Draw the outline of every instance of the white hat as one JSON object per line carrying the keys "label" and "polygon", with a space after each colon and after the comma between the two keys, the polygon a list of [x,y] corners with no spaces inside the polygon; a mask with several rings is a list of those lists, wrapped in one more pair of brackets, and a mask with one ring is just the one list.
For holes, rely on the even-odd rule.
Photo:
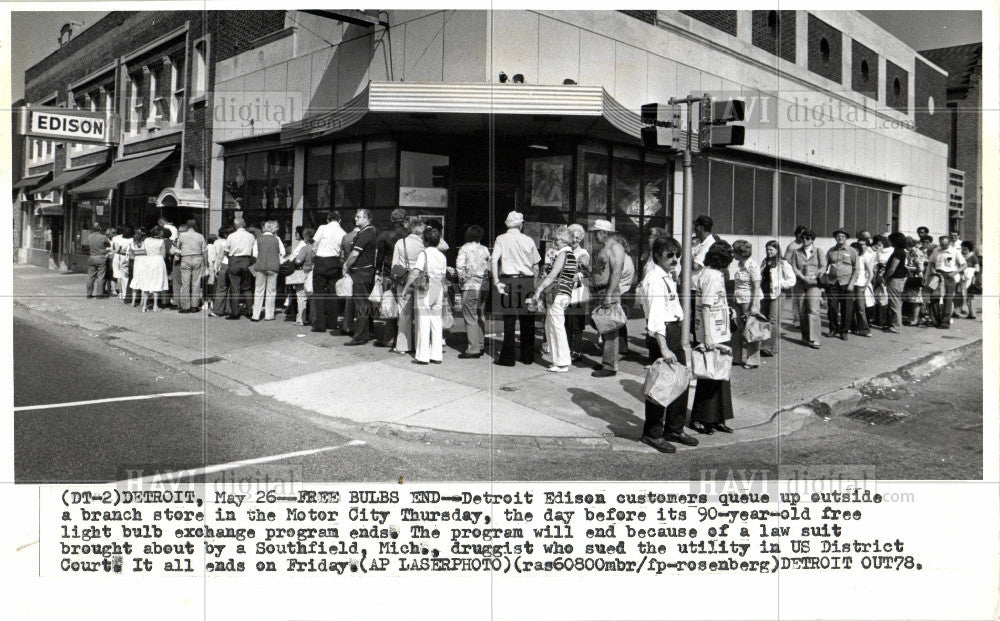
{"label": "white hat", "polygon": [[515,211],[511,211],[507,216],[505,221],[505,225],[509,228],[517,227],[522,225],[524,221],[524,217],[522,213]]}
{"label": "white hat", "polygon": [[614,226],[610,221],[602,219],[598,219],[593,222],[590,227],[590,231],[597,231],[614,232]]}

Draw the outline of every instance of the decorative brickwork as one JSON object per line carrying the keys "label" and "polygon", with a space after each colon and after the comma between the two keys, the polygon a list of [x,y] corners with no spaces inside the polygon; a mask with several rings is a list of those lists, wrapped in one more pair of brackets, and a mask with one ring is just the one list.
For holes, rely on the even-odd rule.
{"label": "decorative brickwork", "polygon": [[809,70],[816,74],[836,82],[842,82],[842,33],[828,24],[809,14],[808,25],[808,48],[807,57]]}

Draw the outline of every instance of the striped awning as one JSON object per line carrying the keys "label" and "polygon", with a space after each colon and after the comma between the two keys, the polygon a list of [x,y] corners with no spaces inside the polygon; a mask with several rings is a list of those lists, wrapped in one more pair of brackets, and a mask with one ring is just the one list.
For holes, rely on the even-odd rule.
{"label": "striped awning", "polygon": [[394,131],[424,131],[430,133],[463,134],[492,128],[499,134],[535,137],[559,135],[585,135],[639,144],[640,140],[640,116],[615,100],[601,86],[470,83],[457,84],[446,83],[371,82],[365,90],[341,107],[327,111],[310,110],[306,118],[284,125],[281,132],[281,143],[301,143],[328,137]]}

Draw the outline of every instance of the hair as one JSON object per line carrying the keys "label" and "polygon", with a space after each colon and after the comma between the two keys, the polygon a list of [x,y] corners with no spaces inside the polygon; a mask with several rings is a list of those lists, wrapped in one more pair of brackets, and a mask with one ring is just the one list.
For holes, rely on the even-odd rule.
{"label": "hair", "polygon": [[106,231],[106,235],[109,237],[114,237],[117,233],[115,227],[109,227]]}
{"label": "hair", "polygon": [[561,226],[556,229],[554,237],[556,242],[571,246],[574,242],[574,235],[568,226]]}
{"label": "hair", "polygon": [[230,234],[234,232],[234,227],[230,225],[226,225],[219,228],[219,238],[227,238]]}
{"label": "hair", "polygon": [[713,227],[714,223],[713,219],[709,216],[705,215],[700,215],[694,220],[693,225],[698,226],[702,228],[707,231],[711,232]]}
{"label": "hair", "polygon": [[215,234],[210,233],[207,238],[206,241],[207,244],[212,244],[220,238]]}
{"label": "hair", "polygon": [[672,237],[664,235],[656,238],[651,247],[651,254],[654,262],[658,263],[666,252],[671,252],[678,256],[682,253],[681,245]]}
{"label": "hair", "polygon": [[732,245],[732,250],[735,257],[745,259],[749,258],[752,254],[752,246],[748,241],[741,239],[736,241]]}
{"label": "hair", "polygon": [[426,247],[435,247],[440,243],[441,237],[440,231],[430,226],[426,226],[423,232],[423,239]]}
{"label": "hair", "polygon": [[881,235],[875,235],[872,239],[872,246],[876,243],[881,244],[884,248],[888,242],[885,236]]}
{"label": "hair", "polygon": [[245,220],[241,217],[236,217],[233,222],[233,226],[234,230],[237,229],[242,228],[246,226]]}
{"label": "hair", "polygon": [[294,232],[296,236],[300,239],[302,239],[303,232],[305,227],[303,225],[299,225],[294,227]]}
{"label": "hair", "polygon": [[331,210],[326,215],[327,222],[332,222],[337,221],[338,223],[341,219],[341,215],[340,212],[336,210]]}
{"label": "hair", "polygon": [[411,233],[415,233],[419,229],[421,229],[426,226],[426,222],[421,217],[415,216],[410,216],[407,220],[405,225],[407,230]]}
{"label": "hair", "polygon": [[133,243],[138,244],[142,243],[146,236],[146,232],[141,228],[137,228],[134,232],[133,237]]}
{"label": "hair", "polygon": [[300,239],[304,241],[309,244],[312,244],[314,241],[315,230],[310,227],[299,227],[302,229],[300,235]]}
{"label": "hair", "polygon": [[799,238],[804,232],[809,231],[808,227],[807,227],[803,225],[797,225],[794,231],[794,237]]}
{"label": "hair", "polygon": [[157,220],[158,223],[167,223],[168,221],[165,215],[160,215]]}
{"label": "hair", "polygon": [[129,226],[125,225],[121,227],[120,233],[123,238],[129,238],[133,236],[134,230]]}
{"label": "hair", "polygon": [[[772,239],[765,243],[765,253],[764,260],[768,265],[773,266],[777,264],[782,258],[780,245],[778,241]],[[766,252],[767,248],[774,248],[776,252],[774,258],[769,257]]]}
{"label": "hair", "polygon": [[616,233],[609,233],[609,238],[617,240],[621,244],[626,255],[631,254],[632,248],[630,242],[620,233],[614,232]]}
{"label": "hair", "polygon": [[921,226],[917,228],[917,232],[918,236],[922,237],[929,234],[929,228],[925,226]]}
{"label": "hair", "polygon": [[933,237],[928,234],[924,234],[920,235],[920,239],[921,243],[929,243],[933,244],[935,242],[934,241]]}
{"label": "hair", "polygon": [[276,233],[279,229],[279,226],[277,220],[270,220],[264,222],[262,226],[263,233],[264,232]]}
{"label": "hair", "polygon": [[802,229],[797,236],[802,239],[807,239],[815,240],[816,237],[814,232],[810,229],[802,226]]}
{"label": "hair", "polygon": [[906,237],[906,249],[916,248],[919,243],[917,239],[913,237]]}
{"label": "hair", "polygon": [[863,239],[858,239],[860,240],[850,243],[850,247],[854,249],[859,253],[863,252],[862,251],[862,245],[865,243]]}
{"label": "hair", "polygon": [[146,235],[148,237],[161,237],[162,231],[166,230],[158,225],[153,225],[155,226],[151,227]]}
{"label": "hair", "polygon": [[961,249],[967,250],[971,253],[975,252],[975,244],[971,241],[965,240],[961,242]]}
{"label": "hair", "polygon": [[864,240],[870,244],[872,237],[871,233],[867,230],[862,230],[857,233],[856,238],[860,240]]}
{"label": "hair", "polygon": [[472,225],[465,230],[465,243],[479,243],[483,238],[484,231],[482,227],[478,225]]}
{"label": "hair", "polygon": [[171,235],[171,231],[167,228],[165,226],[163,227],[158,227],[159,229],[159,236],[163,239],[169,239]]}
{"label": "hair", "polygon": [[888,236],[888,240],[891,246],[895,249],[905,249],[906,240],[906,236],[902,233],[897,231],[897,232],[892,233]]}
{"label": "hair", "polygon": [[576,223],[569,225],[569,229],[572,233],[574,237],[574,244],[578,244],[584,240],[586,236],[586,231],[583,225]]}
{"label": "hair", "polygon": [[705,255],[704,262],[705,267],[718,270],[724,270],[729,266],[733,259],[733,255],[732,248],[728,242],[721,240],[713,244]]}
{"label": "hair", "polygon": [[835,238],[838,235],[842,235],[846,238],[850,238],[850,237],[849,233],[845,230],[841,229],[837,229],[830,235]]}
{"label": "hair", "polygon": [[406,215],[405,210],[401,208],[398,208],[391,211],[390,215],[390,219],[391,223],[396,224],[400,224],[404,223],[406,219]]}
{"label": "hair", "polygon": [[426,221],[427,226],[435,229],[439,232],[443,232],[443,228],[440,220],[431,218]]}
{"label": "hair", "polygon": [[943,243],[946,242],[950,244],[951,240],[950,236],[946,235],[940,235],[938,239],[939,243]]}
{"label": "hair", "polygon": [[189,219],[188,221],[187,219],[187,224],[190,229],[196,229],[197,227],[197,221],[194,219]]}

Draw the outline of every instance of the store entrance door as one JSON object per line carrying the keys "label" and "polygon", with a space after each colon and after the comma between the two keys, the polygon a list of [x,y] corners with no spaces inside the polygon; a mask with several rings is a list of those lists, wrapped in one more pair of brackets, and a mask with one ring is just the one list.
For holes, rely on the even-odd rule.
{"label": "store entrance door", "polygon": [[455,190],[455,217],[451,219],[454,227],[449,232],[449,239],[455,240],[450,246],[456,251],[464,242],[464,238],[467,228],[475,224],[481,226],[484,230],[483,244],[490,247],[496,236],[506,231],[504,224],[507,214],[516,208],[517,201],[516,190],[513,185],[494,185],[492,212],[490,202],[490,187],[484,184],[458,186]]}

